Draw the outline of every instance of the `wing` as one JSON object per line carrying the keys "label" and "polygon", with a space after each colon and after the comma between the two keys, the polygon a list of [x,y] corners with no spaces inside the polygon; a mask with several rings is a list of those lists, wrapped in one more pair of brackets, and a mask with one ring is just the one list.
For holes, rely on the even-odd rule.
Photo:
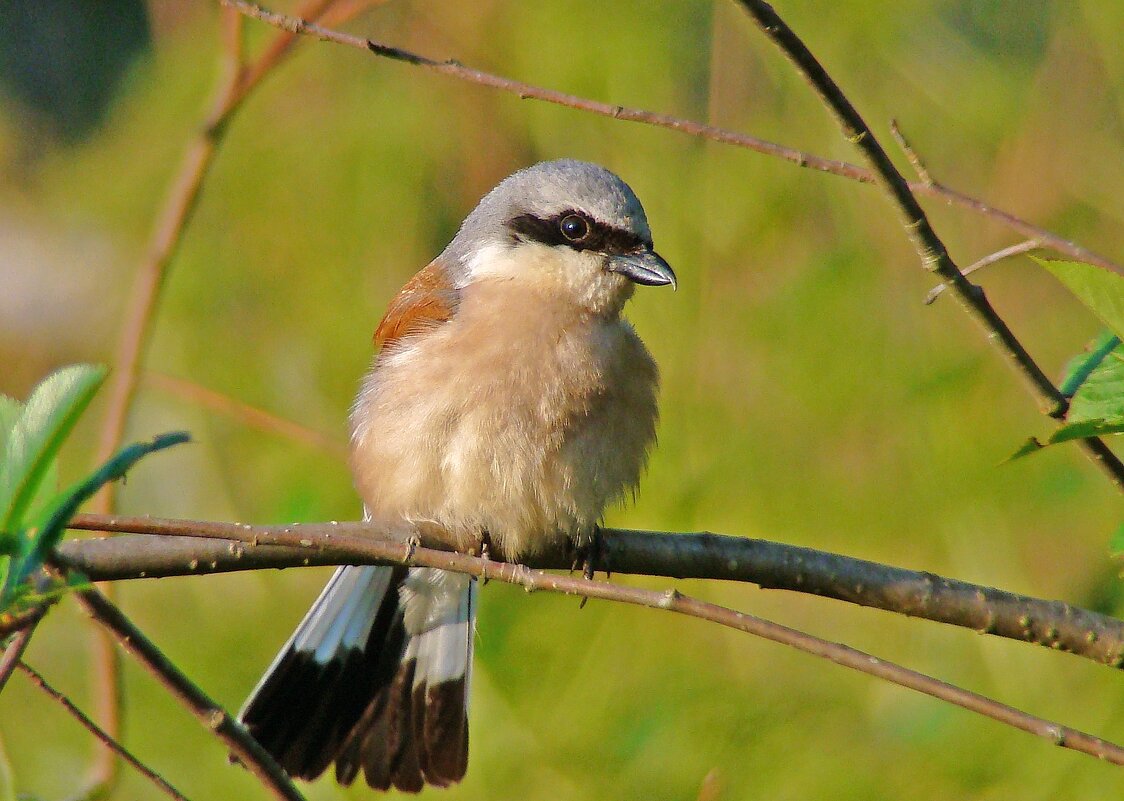
{"label": "wing", "polygon": [[404,339],[431,329],[452,318],[457,304],[458,292],[450,278],[448,271],[440,259],[436,259],[411,278],[392,300],[385,315],[375,331],[374,342],[376,347],[386,350]]}

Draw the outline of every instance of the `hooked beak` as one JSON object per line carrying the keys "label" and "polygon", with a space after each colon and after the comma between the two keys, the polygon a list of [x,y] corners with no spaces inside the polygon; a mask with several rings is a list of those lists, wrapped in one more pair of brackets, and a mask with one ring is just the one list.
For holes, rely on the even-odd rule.
{"label": "hooked beak", "polygon": [[670,284],[674,291],[677,287],[676,276],[670,265],[660,256],[648,247],[630,253],[614,255],[609,259],[608,270],[623,275],[635,283],[650,286],[661,286]]}

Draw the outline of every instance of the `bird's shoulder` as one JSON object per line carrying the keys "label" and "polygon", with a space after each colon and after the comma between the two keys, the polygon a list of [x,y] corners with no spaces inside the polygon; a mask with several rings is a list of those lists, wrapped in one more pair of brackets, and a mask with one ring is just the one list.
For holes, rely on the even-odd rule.
{"label": "bird's shoulder", "polygon": [[431,262],[411,278],[391,301],[374,334],[375,347],[385,350],[406,338],[427,331],[453,318],[457,306],[458,293],[446,264],[439,258]]}

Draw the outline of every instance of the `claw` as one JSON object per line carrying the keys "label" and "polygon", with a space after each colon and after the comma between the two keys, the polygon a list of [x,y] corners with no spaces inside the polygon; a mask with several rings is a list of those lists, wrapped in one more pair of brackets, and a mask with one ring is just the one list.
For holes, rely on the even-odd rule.
{"label": "claw", "polygon": [[[476,540],[475,547],[471,550],[472,555],[491,562],[491,541],[489,532],[486,530],[481,530],[478,535]],[[482,577],[482,584],[486,585],[489,579],[485,573]]]}
{"label": "claw", "polygon": [[[588,580],[592,580],[599,565],[605,571],[607,579],[609,575],[608,562],[600,529],[596,527],[592,532],[587,543],[583,544],[574,544],[575,553],[574,561],[571,568],[571,573],[581,564],[583,577]],[[589,598],[583,596],[578,608],[584,608]]]}

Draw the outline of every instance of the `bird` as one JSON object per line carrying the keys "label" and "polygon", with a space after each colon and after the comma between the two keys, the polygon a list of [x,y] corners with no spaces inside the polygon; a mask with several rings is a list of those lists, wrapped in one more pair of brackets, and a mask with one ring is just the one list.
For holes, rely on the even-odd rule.
{"label": "bird", "polygon": [[[596,542],[605,507],[634,493],[656,437],[658,372],[654,359],[621,312],[637,285],[676,287],[676,273],[654,249],[646,214],[634,191],[618,175],[594,163],[565,159],[538,163],[508,176],[482,198],[444,250],[394,296],[373,337],[378,349],[350,411],[350,467],[368,522],[404,536],[435,526],[465,552],[496,548],[511,562],[560,543],[584,550]],[[418,792],[426,785],[446,787],[464,778],[468,760],[468,705],[477,600],[476,579],[444,570],[401,566],[344,566],[337,570],[238,713],[241,722],[291,776],[312,781],[334,763],[337,782],[350,785],[361,771],[373,789]]]}

